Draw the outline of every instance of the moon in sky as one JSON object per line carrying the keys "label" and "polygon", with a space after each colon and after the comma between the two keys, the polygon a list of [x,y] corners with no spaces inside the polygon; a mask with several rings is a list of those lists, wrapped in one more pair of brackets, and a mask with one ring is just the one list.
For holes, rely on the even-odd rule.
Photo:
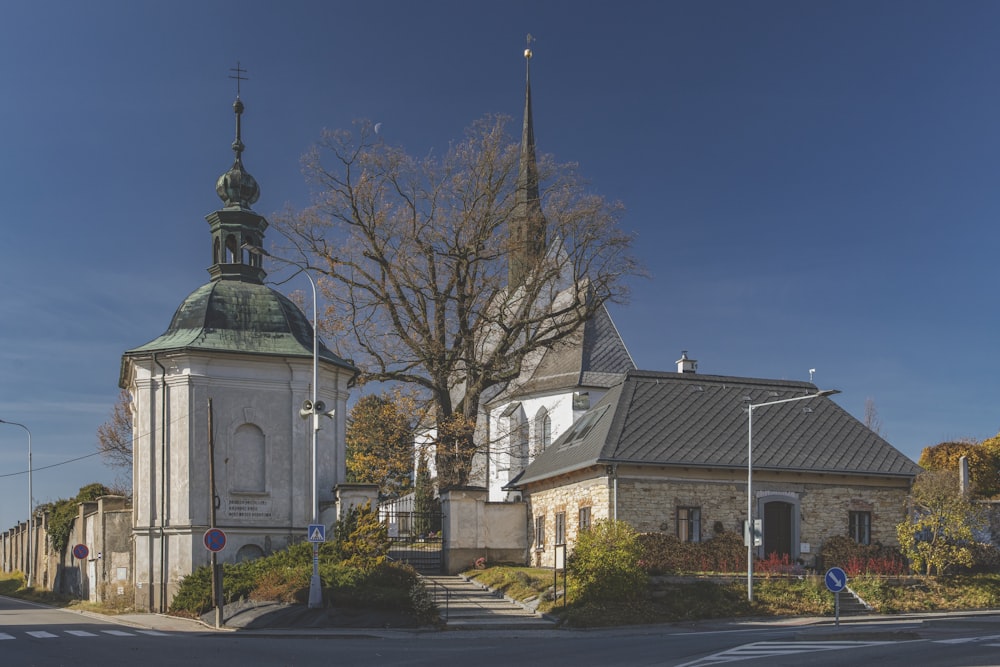
{"label": "moon in sky", "polygon": [[379,135],[382,126],[382,122],[379,122],[374,125],[374,132]]}

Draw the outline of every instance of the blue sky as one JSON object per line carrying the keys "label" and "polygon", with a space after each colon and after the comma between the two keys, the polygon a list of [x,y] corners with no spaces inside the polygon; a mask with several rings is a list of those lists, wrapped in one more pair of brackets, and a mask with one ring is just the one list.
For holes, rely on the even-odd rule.
{"label": "blue sky", "polygon": [[[116,478],[97,456],[63,464],[96,451],[96,432],[116,400],[121,353],[160,335],[183,297],[208,280],[211,244],[204,216],[220,206],[213,185],[232,160],[234,82],[227,77],[238,60],[249,74],[243,85],[245,164],[263,188],[255,210],[265,215],[309,202],[298,160],[325,128],[342,128],[361,117],[381,122],[384,139],[418,154],[442,150],[473,121],[488,113],[522,113],[524,35],[535,35],[532,81],[538,150],[578,164],[597,192],[627,205],[622,227],[637,234],[636,251],[651,276],[633,281],[631,302],[611,311],[639,367],[669,371],[684,349],[704,373],[806,380],[844,392],[834,400],[861,419],[867,397],[874,399],[887,439],[915,460],[923,447],[949,439],[990,437],[1000,430],[996,254],[1000,243],[1000,2],[709,1],[307,2],[5,2],[0,37],[0,202],[3,236],[0,252],[0,419],[25,423],[33,432],[35,502],[73,496],[81,485]],[[0,425],[0,531],[27,516],[26,434],[19,428]]]}

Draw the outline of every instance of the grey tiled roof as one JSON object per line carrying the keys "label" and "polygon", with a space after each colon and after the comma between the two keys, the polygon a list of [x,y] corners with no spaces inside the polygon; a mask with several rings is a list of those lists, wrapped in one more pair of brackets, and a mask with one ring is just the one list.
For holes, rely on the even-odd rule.
{"label": "grey tiled roof", "polygon": [[[818,390],[812,383],[664,372],[632,371],[620,385],[613,388],[587,414],[603,411],[583,438],[576,437],[576,424],[531,463],[520,480],[521,485],[596,464],[617,463],[746,469],[748,442],[746,396],[755,404],[814,393]],[[922,469],[826,396],[822,397],[754,409],[753,469],[913,477]]]}
{"label": "grey tiled roof", "polygon": [[623,374],[635,369],[635,365],[606,307],[601,306],[597,311],[574,336],[546,351],[530,378],[518,388],[517,394],[585,386],[607,388],[621,381]]}

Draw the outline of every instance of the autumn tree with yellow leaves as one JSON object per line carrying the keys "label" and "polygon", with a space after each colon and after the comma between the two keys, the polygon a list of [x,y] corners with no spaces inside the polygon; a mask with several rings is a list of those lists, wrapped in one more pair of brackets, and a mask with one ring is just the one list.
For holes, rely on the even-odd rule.
{"label": "autumn tree with yellow leaves", "polygon": [[374,484],[378,485],[380,500],[398,497],[411,489],[411,476],[413,469],[413,428],[416,418],[414,401],[397,392],[364,395],[360,398],[350,412],[346,434],[346,465],[348,482]]}

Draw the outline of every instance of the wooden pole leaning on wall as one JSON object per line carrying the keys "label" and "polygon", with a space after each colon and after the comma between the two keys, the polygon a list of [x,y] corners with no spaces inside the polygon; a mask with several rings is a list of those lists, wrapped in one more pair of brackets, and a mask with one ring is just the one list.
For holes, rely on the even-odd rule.
{"label": "wooden pole leaning on wall", "polygon": [[[217,518],[216,513],[219,502],[216,489],[214,445],[213,410],[213,405],[211,397],[208,401],[208,417],[207,422],[210,483],[210,528],[214,530],[217,526]],[[212,594],[215,616],[215,627],[220,629],[223,619],[223,587],[222,583],[223,573],[220,565],[217,561],[217,551],[211,551]]]}

